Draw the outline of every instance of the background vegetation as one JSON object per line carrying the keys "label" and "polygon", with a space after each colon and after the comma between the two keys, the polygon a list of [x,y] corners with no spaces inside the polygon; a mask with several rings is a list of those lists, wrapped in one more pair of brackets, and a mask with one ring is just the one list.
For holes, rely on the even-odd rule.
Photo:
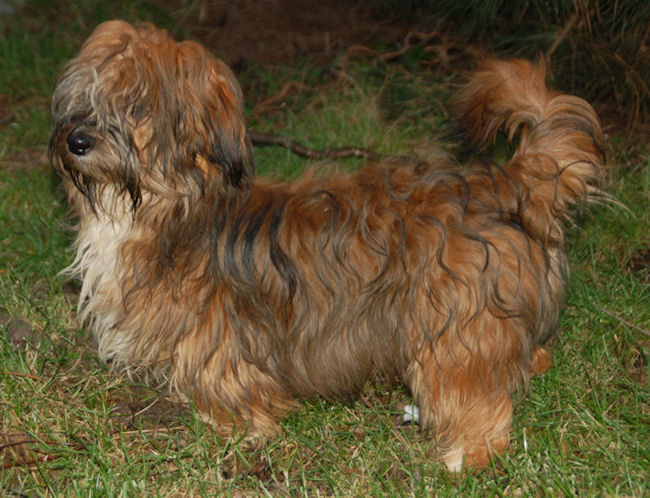
{"label": "background vegetation", "polygon": [[[358,402],[345,406],[310,400],[283,422],[284,435],[260,451],[244,451],[238,442],[218,439],[190,407],[172,406],[160,392],[111,373],[97,359],[92,339],[75,320],[76,285],[57,274],[71,261],[69,221],[60,185],[48,166],[46,151],[50,132],[49,99],[57,72],[99,21],[115,17],[152,22],[171,30],[178,38],[195,37],[218,49],[216,34],[252,18],[245,9],[261,3],[267,13],[292,2],[236,2],[241,17],[219,15],[226,2],[64,2],[60,0],[0,1],[0,374],[0,495],[311,495],[588,495],[647,496],[650,462],[648,365],[650,317],[650,181],[647,131],[647,63],[637,58],[647,52],[648,9],[644,2],[521,1],[516,12],[505,9],[506,2],[482,2],[488,12],[478,11],[479,2],[399,2],[358,3],[354,15],[369,26],[384,20],[375,42],[358,47],[333,25],[308,27],[332,33],[327,52],[308,48],[272,65],[252,52],[232,61],[247,96],[249,121],[255,130],[284,134],[315,148],[352,145],[439,161],[459,151],[449,139],[447,101],[463,72],[480,52],[527,54],[551,51],[554,86],[593,98],[609,133],[610,191],[623,205],[592,206],[568,238],[572,272],[568,301],[557,336],[552,341],[554,367],[517,398],[511,450],[483,471],[453,476],[427,457],[417,428],[398,423],[409,393],[369,385]],[[313,164],[279,148],[256,148],[259,174],[292,177]],[[304,19],[308,9],[328,8],[333,20],[343,15],[340,3],[305,2],[295,19]],[[274,35],[278,46],[293,43],[291,31]],[[262,37],[268,24],[244,35]],[[357,168],[356,159],[339,163],[340,168]],[[494,155],[503,158],[509,151],[500,143]]]}
{"label": "background vegetation", "polygon": [[506,0],[472,0],[461,2],[453,0],[368,0],[377,11],[409,18],[416,14],[425,20],[423,24],[454,30],[456,41],[463,40],[467,43],[477,43],[491,51],[522,57],[535,58],[543,54],[549,63],[555,77],[565,91],[582,94],[601,107],[601,114],[605,111],[631,131],[638,126],[647,127],[650,97],[650,65],[648,61],[648,38],[650,34],[650,4],[642,0],[525,0],[514,3]]}

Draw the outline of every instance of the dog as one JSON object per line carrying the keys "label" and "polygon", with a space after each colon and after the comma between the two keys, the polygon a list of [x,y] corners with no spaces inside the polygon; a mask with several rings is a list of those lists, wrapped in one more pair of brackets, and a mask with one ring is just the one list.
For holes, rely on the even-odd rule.
{"label": "dog", "polygon": [[179,402],[191,402],[224,436],[241,429],[252,442],[279,434],[279,420],[302,399],[353,400],[367,381],[381,378],[406,385],[418,406],[420,428],[431,441],[431,453],[453,471],[484,466],[508,445],[512,424],[512,393],[551,365],[544,343],[557,326],[568,273],[564,225],[589,201],[602,196],[605,173],[604,140],[596,113],[585,100],[546,89],[544,63],[485,60],[453,101],[458,121],[478,147],[488,144],[500,128],[517,143],[512,158],[504,164],[445,168],[429,165],[368,165],[353,173],[305,174],[293,183],[254,178],[254,158],[245,123],[242,92],[231,70],[195,41],[175,42],[165,31],[115,20],[99,25],[58,78],[52,98],[54,129],[49,153],[77,219],[76,256],[68,271],[81,279],[78,316],[96,335],[100,357],[114,368],[164,384]]}

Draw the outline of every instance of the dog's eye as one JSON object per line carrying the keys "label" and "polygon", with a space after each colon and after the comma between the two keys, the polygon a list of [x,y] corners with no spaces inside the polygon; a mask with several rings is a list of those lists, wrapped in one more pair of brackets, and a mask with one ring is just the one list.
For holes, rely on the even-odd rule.
{"label": "dog's eye", "polygon": [[80,131],[74,131],[68,135],[67,140],[68,147],[71,153],[80,156],[86,155],[93,146],[95,141],[94,138]]}

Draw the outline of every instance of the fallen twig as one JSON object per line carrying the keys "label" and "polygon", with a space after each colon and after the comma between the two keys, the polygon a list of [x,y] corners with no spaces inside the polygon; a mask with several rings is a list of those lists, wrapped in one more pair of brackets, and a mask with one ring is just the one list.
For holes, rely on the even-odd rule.
{"label": "fallen twig", "polygon": [[[84,442],[71,443],[49,440],[40,440],[32,438],[25,438],[0,444],[0,451],[4,450],[11,447],[30,444],[43,444],[51,446],[60,446],[62,445],[72,449],[74,451],[81,451],[85,446]],[[8,462],[0,461],[0,469],[6,469],[16,467],[27,466],[48,461],[56,460],[62,456],[61,454],[53,454],[49,453],[43,456]],[[43,450],[35,450],[39,452]]]}
{"label": "fallen twig", "polygon": [[43,381],[43,378],[32,374],[18,372],[10,371],[5,371],[4,370],[3,375],[10,375],[14,376],[21,377],[29,378],[34,380]]}
{"label": "fallen twig", "polygon": [[33,465],[37,463],[42,463],[55,460],[61,457],[63,455],[52,454],[41,457],[11,462],[0,465],[0,468],[7,469],[15,467],[28,466]]}
{"label": "fallen twig", "polygon": [[619,316],[613,313],[605,308],[601,308],[601,311],[612,318],[629,327],[638,331],[646,336],[650,336],[650,330],[645,329],[638,326]]}
{"label": "fallen twig", "polygon": [[[0,464],[0,468],[5,469],[16,467],[32,465],[38,463],[55,460],[63,456],[59,454],[48,454],[41,457],[29,458],[29,459],[13,461],[5,463],[4,461]],[[0,444],[0,451],[6,450],[6,448],[28,444],[41,443],[52,445],[57,445],[64,444],[76,450],[80,450],[83,446],[79,443],[63,443],[55,441],[42,441],[32,438],[27,439],[22,439],[14,441],[10,441],[6,443]]]}
{"label": "fallen twig", "polygon": [[379,154],[371,150],[357,147],[347,147],[331,149],[324,149],[320,150],[308,148],[293,139],[283,136],[249,131],[248,135],[254,145],[261,146],[278,146],[289,150],[299,156],[314,160],[335,159],[340,159],[354,157],[365,159],[372,161],[390,161],[416,165],[422,162],[414,157],[395,155],[385,155]]}
{"label": "fallen twig", "polygon": [[254,107],[253,114],[256,115],[261,114],[274,104],[285,99],[292,91],[302,92],[313,91],[313,88],[305,84],[298,81],[288,81],[281,89],[278,93],[270,97],[269,97],[259,104]]}
{"label": "fallen twig", "polygon": [[551,57],[557,48],[564,40],[575,24],[578,18],[577,14],[575,12],[565,24],[565,25],[555,38],[551,46],[547,51],[545,55],[546,60],[550,61]]}
{"label": "fallen twig", "polygon": [[416,44],[429,42],[432,38],[441,37],[441,33],[437,30],[434,30],[429,33],[424,33],[418,30],[410,30],[406,35],[400,49],[393,51],[382,53],[378,52],[363,45],[354,45],[349,47],[346,51],[341,62],[341,67],[346,68],[352,58],[362,55],[369,56],[377,60],[390,61],[397,59],[405,54]]}

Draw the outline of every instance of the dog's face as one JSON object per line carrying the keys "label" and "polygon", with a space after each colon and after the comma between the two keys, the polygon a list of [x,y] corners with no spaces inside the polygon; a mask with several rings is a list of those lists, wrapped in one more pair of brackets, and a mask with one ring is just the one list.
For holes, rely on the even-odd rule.
{"label": "dog's face", "polygon": [[93,209],[101,208],[107,196],[128,196],[135,207],[147,196],[162,199],[176,199],[202,195],[206,190],[236,188],[246,184],[253,171],[251,148],[245,130],[241,89],[230,69],[195,42],[176,43],[165,32],[146,25],[137,29],[122,21],[109,21],[99,26],[86,42],[78,56],[70,62],[57,82],[52,103],[55,126],[50,148],[53,163],[59,174],[71,181],[88,200]]}

